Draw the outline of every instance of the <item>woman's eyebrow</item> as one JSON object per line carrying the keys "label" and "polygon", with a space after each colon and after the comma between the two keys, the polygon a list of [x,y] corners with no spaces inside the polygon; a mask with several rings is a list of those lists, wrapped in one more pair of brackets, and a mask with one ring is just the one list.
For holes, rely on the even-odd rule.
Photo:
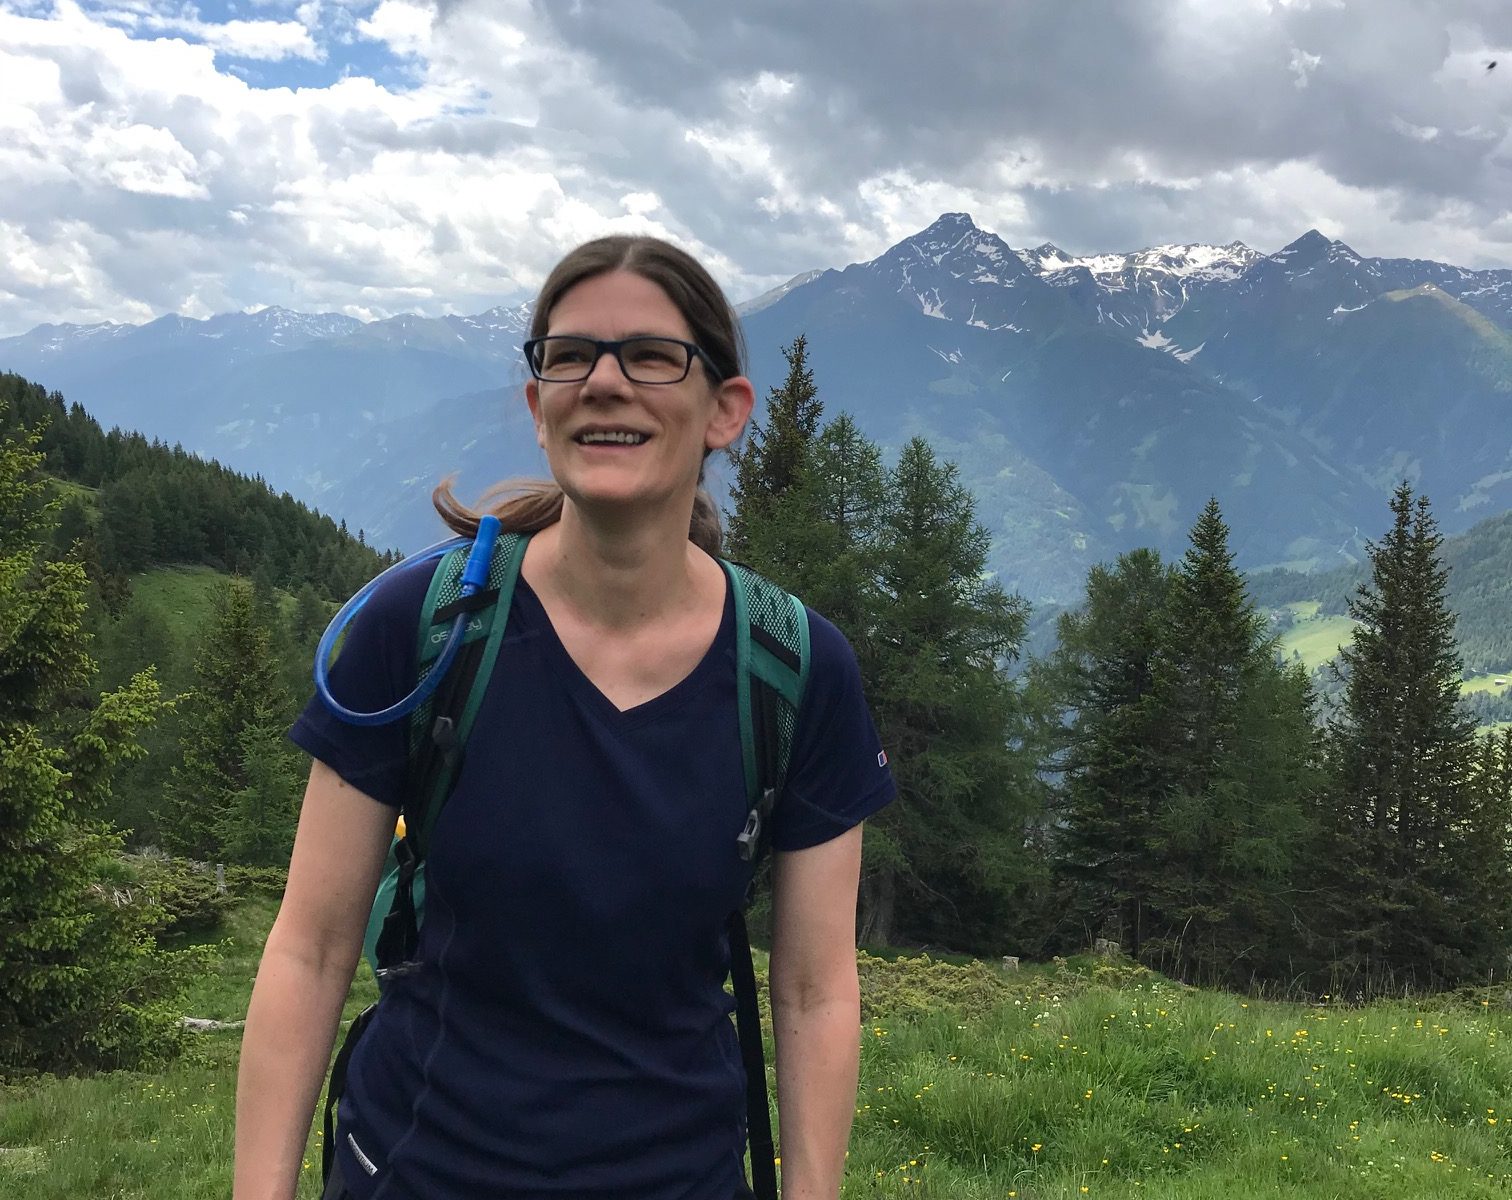
{"label": "woman's eyebrow", "polygon": [[617,338],[600,338],[595,334],[579,330],[565,330],[558,332],[552,332],[543,336],[567,336],[584,338],[588,340],[623,341],[636,338],[649,337],[660,338],[682,342],[692,340],[675,333],[670,333],[663,331],[642,329],[635,331],[628,332]]}

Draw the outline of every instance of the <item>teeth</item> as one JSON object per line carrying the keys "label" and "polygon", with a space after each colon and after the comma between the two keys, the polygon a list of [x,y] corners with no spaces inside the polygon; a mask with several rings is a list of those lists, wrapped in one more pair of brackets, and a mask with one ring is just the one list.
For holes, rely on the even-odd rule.
{"label": "teeth", "polygon": [[613,431],[583,433],[577,440],[583,444],[609,443],[635,445],[642,444],[646,439],[645,435],[636,433]]}

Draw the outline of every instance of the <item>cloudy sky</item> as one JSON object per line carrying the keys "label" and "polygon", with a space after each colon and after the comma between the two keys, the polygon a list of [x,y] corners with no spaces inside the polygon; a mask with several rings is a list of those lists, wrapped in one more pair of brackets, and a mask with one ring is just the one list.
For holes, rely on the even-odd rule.
{"label": "cloudy sky", "polygon": [[1365,253],[1439,258],[1471,266],[1512,266],[1512,1],[1496,0],[822,0],[227,0],[0,0],[0,337],[46,321],[141,321],[173,310],[195,316],[272,304],[374,318],[402,311],[472,312],[529,294],[566,247],[605,230],[645,231],[674,237],[703,255],[738,300],[807,269],[869,259],[945,211],[963,210],[1016,246],[1052,241],[1072,252],[1131,249],[1162,242],[1241,240],[1268,252],[1314,225]]}

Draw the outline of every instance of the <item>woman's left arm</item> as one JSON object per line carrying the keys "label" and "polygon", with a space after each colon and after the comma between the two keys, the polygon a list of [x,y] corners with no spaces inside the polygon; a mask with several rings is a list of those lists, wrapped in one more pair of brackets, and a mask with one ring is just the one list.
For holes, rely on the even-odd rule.
{"label": "woman's left arm", "polygon": [[855,945],[855,919],[863,829],[858,825],[834,839],[805,849],[773,854],[773,931],[770,970],[780,1131],[783,1200],[837,1200],[858,1088],[860,1014]]}

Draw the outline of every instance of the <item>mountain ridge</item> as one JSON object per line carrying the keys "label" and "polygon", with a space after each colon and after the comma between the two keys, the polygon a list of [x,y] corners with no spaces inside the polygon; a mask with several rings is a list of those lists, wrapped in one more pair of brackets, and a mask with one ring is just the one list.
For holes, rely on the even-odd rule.
{"label": "mountain ridge", "polygon": [[[826,411],[848,410],[887,453],[917,432],[956,455],[994,541],[993,570],[1035,599],[1057,603],[1076,593],[1089,565],[1140,543],[1178,553],[1187,526],[1211,494],[1251,533],[1238,549],[1243,565],[1318,568],[1357,557],[1381,490],[1405,476],[1430,484],[1452,525],[1512,503],[1512,408],[1500,398],[1512,378],[1512,271],[1477,271],[1419,259],[1369,259],[1314,229],[1269,255],[1242,244],[1173,243],[1115,255],[1070,256],[1051,243],[1019,251],[963,213],[946,213],[869,261],[807,271],[740,306],[759,396],[786,374],[780,348],[804,332]],[[455,470],[464,496],[504,476],[543,471],[533,437],[507,398],[525,379],[517,348],[528,326],[530,305],[501,306],[470,316],[398,316],[379,321],[272,310],[125,326],[45,327],[0,342],[0,363],[81,400],[104,422],[145,428],[335,509],[386,542],[414,547],[432,535],[431,513],[417,494]],[[1476,438],[1440,435],[1436,423],[1451,410]]]}

